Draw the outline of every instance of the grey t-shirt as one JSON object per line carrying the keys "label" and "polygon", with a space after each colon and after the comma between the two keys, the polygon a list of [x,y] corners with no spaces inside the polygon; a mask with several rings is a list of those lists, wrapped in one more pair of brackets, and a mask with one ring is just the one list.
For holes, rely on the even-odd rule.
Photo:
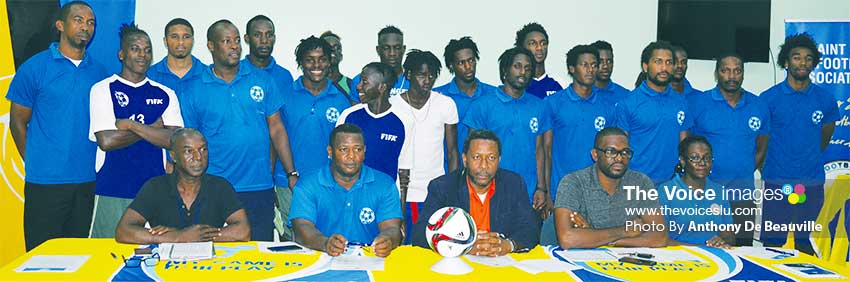
{"label": "grey t-shirt", "polygon": [[566,175],[559,183],[555,203],[555,208],[567,208],[579,213],[594,229],[600,229],[624,226],[626,221],[639,217],[637,214],[627,215],[626,208],[660,208],[659,200],[639,199],[633,189],[631,193],[631,199],[627,198],[627,191],[623,186],[636,186],[643,191],[655,190],[654,184],[645,174],[632,170],[626,170],[615,193],[611,196],[600,186],[597,174],[596,164]]}

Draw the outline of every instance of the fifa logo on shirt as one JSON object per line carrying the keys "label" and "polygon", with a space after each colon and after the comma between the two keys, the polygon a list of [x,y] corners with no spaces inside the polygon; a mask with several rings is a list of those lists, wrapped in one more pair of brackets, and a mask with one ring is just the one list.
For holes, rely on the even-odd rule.
{"label": "fifa logo on shirt", "polygon": [[332,123],[336,123],[338,119],[339,115],[339,111],[334,107],[329,107],[326,111],[326,118],[328,122]]}
{"label": "fifa logo on shirt", "polygon": [[365,208],[362,208],[359,214],[359,219],[363,225],[368,224],[369,224],[375,221],[375,215],[372,209],[368,207],[363,207]]}
{"label": "fifa logo on shirt", "polygon": [[749,118],[748,124],[750,129],[754,131],[758,131],[760,129],[761,123],[760,119],[757,117],[753,116]]}
{"label": "fifa logo on shirt", "polygon": [[256,102],[262,102],[264,98],[264,90],[259,86],[254,85],[256,86],[251,87],[249,93],[251,98]]}
{"label": "fifa logo on shirt", "polygon": [[791,184],[784,184],[781,189],[782,193],[788,196],[787,201],[792,205],[804,203],[806,201],[805,188],[803,184],[798,183],[792,187]]}
{"label": "fifa logo on shirt", "polygon": [[149,105],[162,105],[163,103],[163,99],[146,99],[146,104]]}
{"label": "fifa logo on shirt", "polygon": [[397,136],[395,135],[388,134],[384,133],[381,133],[380,139],[382,140],[395,142],[397,140]]}
{"label": "fifa logo on shirt", "polygon": [[819,110],[817,110],[812,113],[812,117],[811,118],[813,123],[815,124],[819,124],[821,121],[823,117],[823,113]]}
{"label": "fifa logo on shirt", "polygon": [[539,129],[539,126],[537,117],[532,117],[529,122],[529,126],[532,133],[537,133]]}
{"label": "fifa logo on shirt", "polygon": [[129,103],[129,98],[125,93],[118,91],[117,90],[114,94],[117,101],[120,107],[126,107]]}
{"label": "fifa logo on shirt", "polygon": [[605,128],[606,123],[606,119],[605,118],[601,116],[597,116],[594,121],[594,126],[597,131],[600,131]]}
{"label": "fifa logo on shirt", "polygon": [[683,123],[685,118],[685,112],[683,111],[678,111],[677,116],[677,121],[680,126],[684,124]]}

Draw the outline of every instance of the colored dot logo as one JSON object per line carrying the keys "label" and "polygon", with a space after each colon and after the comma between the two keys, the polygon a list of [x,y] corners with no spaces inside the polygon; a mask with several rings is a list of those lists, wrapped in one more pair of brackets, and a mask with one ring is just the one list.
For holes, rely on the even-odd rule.
{"label": "colored dot logo", "polygon": [[788,196],[788,202],[793,205],[798,204],[803,204],[806,200],[805,190],[805,186],[801,184],[797,184],[792,187],[790,184],[785,184],[782,188],[783,193]]}

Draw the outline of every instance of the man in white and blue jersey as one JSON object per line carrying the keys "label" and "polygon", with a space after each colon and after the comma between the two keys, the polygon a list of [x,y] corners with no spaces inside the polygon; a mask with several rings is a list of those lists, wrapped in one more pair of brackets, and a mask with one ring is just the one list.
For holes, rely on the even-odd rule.
{"label": "man in white and blue jersey", "polygon": [[98,143],[99,148],[97,153],[94,215],[91,234],[93,238],[115,238],[115,231],[123,211],[128,207],[144,183],[151,178],[165,173],[165,148],[170,148],[170,136],[174,129],[184,126],[176,93],[169,88],[145,77],[152,60],[152,48],[149,35],[135,26],[126,25],[121,28],[120,36],[121,42],[118,57],[122,64],[121,72],[97,83],[92,87],[90,97],[90,122],[89,139]]}
{"label": "man in white and blue jersey", "polygon": [[541,24],[534,22],[525,25],[516,34],[515,43],[515,47],[524,48],[531,52],[536,63],[536,67],[532,76],[533,79],[529,82],[525,91],[541,99],[553,94],[563,89],[562,85],[556,80],[546,73],[545,62],[548,55],[548,49],[549,39],[548,34]]}
{"label": "man in white and blue jersey", "polygon": [[[406,50],[402,31],[394,26],[390,25],[385,27],[378,32],[378,43],[376,50],[381,62],[392,66],[396,74],[397,78],[389,93],[390,97],[398,95],[406,91],[410,88],[410,82],[403,71],[402,60]],[[351,91],[350,96],[353,101],[358,103],[361,101],[359,95],[360,94],[356,88],[360,81],[359,75],[352,79],[350,87]]]}
{"label": "man in white and blue jersey", "polygon": [[263,15],[257,15],[249,20],[246,26],[246,33],[243,38],[249,47],[249,54],[242,60],[251,63],[246,65],[265,71],[272,76],[279,90],[283,93],[284,97],[288,96],[293,84],[293,77],[290,71],[277,64],[275,58],[271,55],[276,41],[275,28],[274,24],[271,19]]}
{"label": "man in white and blue jersey", "polygon": [[150,80],[156,81],[175,91],[178,96],[182,93],[181,86],[183,82],[198,76],[202,73],[206,65],[194,56],[193,57],[192,52],[194,41],[194,30],[192,25],[186,20],[182,18],[175,18],[168,22],[165,27],[164,36],[163,40],[167,49],[167,56],[157,63],[151,66],[148,71],[147,76]]}
{"label": "man in white and blue jersey", "polygon": [[603,40],[599,40],[589,45],[597,50],[599,69],[596,74],[593,92],[598,94],[601,97],[606,97],[613,102],[612,106],[627,96],[631,91],[617,83],[612,81],[611,77],[613,73],[614,65],[614,61],[613,48],[611,44]]}

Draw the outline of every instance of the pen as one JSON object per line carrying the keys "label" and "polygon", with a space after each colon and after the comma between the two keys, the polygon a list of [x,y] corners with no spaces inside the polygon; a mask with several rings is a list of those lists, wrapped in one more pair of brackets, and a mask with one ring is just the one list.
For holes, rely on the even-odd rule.
{"label": "pen", "polygon": [[369,247],[372,245],[367,243],[353,242],[347,242],[346,245],[348,247]]}
{"label": "pen", "polygon": [[766,250],[777,253],[784,255],[793,256],[797,255],[796,254],[783,251],[777,249],[769,248],[765,248]]}
{"label": "pen", "polygon": [[113,252],[110,252],[110,255],[114,258],[112,259],[117,259],[116,253],[115,255]]}

